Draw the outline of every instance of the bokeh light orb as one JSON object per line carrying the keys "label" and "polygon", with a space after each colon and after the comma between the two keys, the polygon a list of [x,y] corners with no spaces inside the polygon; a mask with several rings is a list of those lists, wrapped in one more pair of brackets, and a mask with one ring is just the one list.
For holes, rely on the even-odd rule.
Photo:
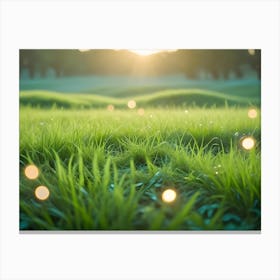
{"label": "bokeh light orb", "polygon": [[29,165],[25,168],[24,172],[25,176],[29,179],[31,180],[35,180],[39,175],[39,169],[34,165]]}
{"label": "bokeh light orb", "polygon": [[257,110],[253,108],[252,108],[248,110],[248,117],[252,119],[256,118],[257,116]]}
{"label": "bokeh light orb", "polygon": [[253,137],[246,137],[241,140],[241,144],[242,148],[246,150],[250,150],[254,148],[255,146],[256,141],[255,140]]}
{"label": "bokeh light orb", "polygon": [[248,53],[253,56],[254,54],[255,56],[255,49],[248,49]]}
{"label": "bokeh light orb", "polygon": [[136,101],[134,100],[130,100],[130,102],[129,100],[127,104],[128,108],[133,109],[136,107]]}
{"label": "bokeh light orb", "polygon": [[137,111],[138,115],[143,116],[145,114],[145,110],[143,108],[139,108],[141,109],[137,109],[139,110]]}
{"label": "bokeh light orb", "polygon": [[171,202],[175,201],[175,200],[177,196],[176,192],[175,191],[171,189],[169,189],[165,190],[162,194],[162,200],[167,203],[171,203]]}
{"label": "bokeh light orb", "polygon": [[35,190],[35,197],[40,200],[44,200],[48,199],[48,198],[50,194],[50,193],[49,189],[45,186],[38,186]]}
{"label": "bokeh light orb", "polygon": [[107,106],[107,110],[110,111],[114,111],[115,107],[114,109],[114,105],[111,104]]}

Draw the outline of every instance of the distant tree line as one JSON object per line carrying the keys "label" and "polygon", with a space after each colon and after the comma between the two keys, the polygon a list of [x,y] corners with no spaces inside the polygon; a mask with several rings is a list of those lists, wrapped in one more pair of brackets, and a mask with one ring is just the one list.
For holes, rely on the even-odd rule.
{"label": "distant tree line", "polygon": [[91,50],[82,52],[78,50],[65,50],[61,49],[57,50],[42,49],[38,50],[28,49],[22,49],[20,52],[20,75],[25,69],[31,79],[36,76],[45,77],[51,68],[54,72],[56,77],[82,75],[161,75],[183,73],[190,79],[196,79],[200,77],[202,72],[208,77],[214,79],[229,79],[232,74],[237,78],[243,78],[247,71],[254,71],[259,79],[261,78],[261,50],[201,50],[178,50],[174,52],[161,52],[146,57],[140,56],[127,50],[111,50],[107,49],[101,50]]}

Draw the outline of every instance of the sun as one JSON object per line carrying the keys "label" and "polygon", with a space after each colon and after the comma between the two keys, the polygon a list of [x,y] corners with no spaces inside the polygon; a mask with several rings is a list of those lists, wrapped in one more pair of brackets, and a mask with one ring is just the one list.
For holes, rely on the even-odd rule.
{"label": "sun", "polygon": [[158,53],[163,52],[174,52],[178,50],[174,49],[129,49],[129,51],[134,53],[140,56],[147,56]]}
{"label": "sun", "polygon": [[141,56],[147,56],[157,53],[161,52],[163,50],[147,49],[130,49],[129,51]]}

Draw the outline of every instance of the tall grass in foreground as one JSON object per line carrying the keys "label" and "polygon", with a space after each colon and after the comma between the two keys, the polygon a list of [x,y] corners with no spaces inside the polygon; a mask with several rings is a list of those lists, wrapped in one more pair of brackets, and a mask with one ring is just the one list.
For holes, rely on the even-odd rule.
{"label": "tall grass in foreground", "polygon": [[[234,108],[216,109],[165,110],[161,109],[146,110],[144,115],[139,115],[136,110],[127,111],[115,110],[111,112],[103,110],[45,110],[26,108],[20,109],[20,229],[77,230],[81,229],[128,230],[213,230],[260,229],[260,118],[253,119],[247,118],[247,110]],[[29,180],[23,174],[25,166],[32,163],[39,167],[40,175],[36,180]],[[40,201],[34,197],[34,188],[39,185],[46,185],[50,191],[50,197],[45,201]],[[249,151],[244,151],[239,144],[243,136],[253,136],[256,140],[256,147]],[[161,196],[165,189],[174,189],[177,194],[177,199],[171,203],[164,202]]]}

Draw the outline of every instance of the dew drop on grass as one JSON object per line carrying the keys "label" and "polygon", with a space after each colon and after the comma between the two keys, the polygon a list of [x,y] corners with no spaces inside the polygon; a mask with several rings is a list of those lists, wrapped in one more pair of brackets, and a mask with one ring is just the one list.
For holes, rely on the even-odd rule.
{"label": "dew drop on grass", "polygon": [[110,184],[109,189],[110,192],[114,191],[115,187],[115,185],[114,184]]}
{"label": "dew drop on grass", "polygon": [[135,187],[140,187],[145,183],[142,182],[138,182],[140,183],[135,184]]}
{"label": "dew drop on grass", "polygon": [[146,194],[151,200],[156,201],[157,201],[157,196],[153,193],[150,192],[146,192]]}
{"label": "dew drop on grass", "polygon": [[87,191],[82,187],[81,186],[80,190],[83,194],[88,195],[89,195]]}

